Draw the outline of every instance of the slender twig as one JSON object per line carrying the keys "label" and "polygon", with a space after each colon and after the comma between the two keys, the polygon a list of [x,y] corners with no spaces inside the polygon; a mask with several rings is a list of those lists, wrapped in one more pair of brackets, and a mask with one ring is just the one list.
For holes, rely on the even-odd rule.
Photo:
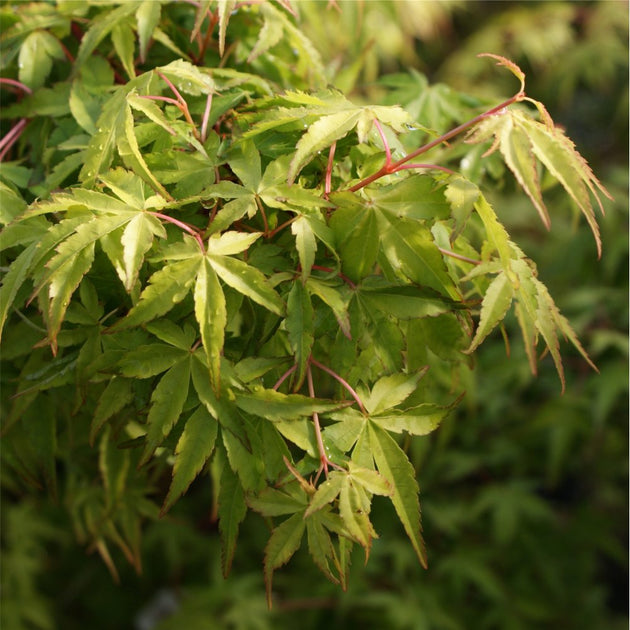
{"label": "slender twig", "polygon": [[291,374],[295,372],[297,368],[297,364],[295,364],[289,368],[278,380],[271,389],[275,390],[279,390],[278,389],[282,384]]}
{"label": "slender twig", "polygon": [[401,170],[414,169],[439,170],[455,176],[456,172],[446,167],[434,164],[416,163],[406,164],[397,169],[397,172]]}
{"label": "slender twig", "polygon": [[510,105],[525,98],[525,94],[521,91],[509,99],[463,123],[438,137],[397,161],[389,163],[387,162],[376,172],[360,181],[356,184],[347,190],[355,192],[384,176],[395,172],[402,169],[404,165],[420,155],[443,143],[465,131],[476,124],[489,117],[500,112]]}
{"label": "slender twig", "polygon": [[342,279],[352,290],[356,289],[356,285],[346,276],[343,273],[339,272],[332,268],[318,265],[312,265],[311,269],[331,273],[336,273],[340,279]]}
{"label": "slender twig", "polygon": [[[317,412],[313,412],[312,416],[315,430],[316,438],[320,460],[320,467],[317,478],[323,469],[326,478],[328,475],[328,468],[329,466],[340,470],[344,469],[330,460],[327,455],[325,449],[322,436],[321,427],[319,420],[319,416]],[[309,395],[311,398],[315,398],[312,374],[310,364],[307,364],[307,374],[306,372]]]}
{"label": "slender twig", "polygon": [[391,151],[383,129],[378,119],[374,119],[374,124],[380,136],[383,143],[386,156],[385,166],[388,168],[392,161]]}
{"label": "slender twig", "polygon": [[205,254],[205,248],[202,237],[197,230],[193,227],[168,215],[157,212],[151,211],[146,212],[151,215],[173,224],[177,226],[195,238],[201,250],[201,252]]}
{"label": "slender twig", "polygon": [[450,257],[469,263],[476,265],[480,265],[482,261],[477,260],[469,258],[460,254],[455,253],[455,252],[438,247],[438,250],[443,254]]}
{"label": "slender twig", "polygon": [[267,217],[262,202],[258,196],[255,197],[255,198],[257,206],[259,210],[263,220],[263,224],[264,228],[263,233],[266,235],[269,229]]}
{"label": "slender twig", "polygon": [[161,96],[153,95],[139,95],[140,98],[151,100],[157,100],[166,102],[171,104],[177,107],[181,110],[181,104],[177,100],[170,97]]}
{"label": "slender twig", "polygon": [[268,238],[272,238],[274,236],[283,229],[295,221],[298,217],[298,215],[295,215],[273,230],[267,234],[264,235]]}
{"label": "slender twig", "polygon": [[183,114],[186,120],[192,127],[195,138],[199,140],[200,136],[195,124],[190,114],[187,103],[175,86],[163,73],[156,71],[158,75],[164,80],[175,95],[177,99],[176,105]]}
{"label": "slender twig", "polygon": [[0,163],[11,148],[19,138],[28,123],[28,119],[22,118],[0,141]]}
{"label": "slender twig", "polygon": [[32,94],[31,88],[19,81],[13,79],[7,78],[0,78],[0,84],[4,84],[13,86],[18,88],[28,94]]}
{"label": "slender twig", "polygon": [[361,411],[365,415],[367,415],[367,412],[360,398],[355,390],[350,386],[348,382],[330,368],[322,364],[316,360],[311,356],[309,362],[330,375],[336,380],[347,390],[357,403]]}

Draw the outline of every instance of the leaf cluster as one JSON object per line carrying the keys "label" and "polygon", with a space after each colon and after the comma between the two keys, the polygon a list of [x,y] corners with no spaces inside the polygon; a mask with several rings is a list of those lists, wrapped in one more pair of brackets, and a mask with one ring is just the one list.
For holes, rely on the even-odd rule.
{"label": "leaf cluster", "polygon": [[[387,496],[421,564],[426,565],[416,474],[405,447],[409,438],[433,432],[455,407],[464,389],[460,374],[481,342],[503,321],[513,303],[531,370],[535,371],[541,339],[565,385],[559,338],[564,337],[590,362],[577,337],[537,275],[535,265],[510,238],[481,182],[450,167],[473,142],[499,154],[547,225],[550,215],[543,200],[542,169],[559,182],[580,209],[600,243],[591,200],[608,194],[568,138],[552,122],[543,106],[525,96],[523,71],[507,59],[491,55],[520,80],[520,91],[499,105],[481,105],[419,83],[427,98],[415,107],[357,104],[326,83],[325,68],[287,3],[181,3],[140,1],[80,6],[70,3],[21,5],[14,15],[4,10],[2,87],[15,90],[1,116],[12,125],[2,144],[1,182],[5,274],[0,292],[0,322],[9,348],[4,357],[12,390],[4,397],[8,468],[29,482],[64,495],[79,539],[97,551],[116,577],[110,546],[115,545],[139,571],[141,522],[167,513],[203,470],[211,476],[222,544],[222,573],[230,571],[241,523],[250,508],[264,516],[271,530],[265,549],[264,574],[270,604],[273,574],[305,543],[316,566],[332,581],[346,587],[353,546],[361,546],[367,558],[378,535],[371,516],[374,497]],[[97,451],[99,483],[82,484],[85,461],[75,467],[76,445]],[[416,121],[437,93],[440,104],[434,120]],[[59,489],[57,464],[60,459],[71,469]],[[410,149],[408,133],[427,142]],[[164,494],[157,489],[166,474],[171,476]],[[427,152],[434,163],[414,161]],[[460,124],[443,131],[444,120]],[[28,443],[34,425],[39,437]]]}

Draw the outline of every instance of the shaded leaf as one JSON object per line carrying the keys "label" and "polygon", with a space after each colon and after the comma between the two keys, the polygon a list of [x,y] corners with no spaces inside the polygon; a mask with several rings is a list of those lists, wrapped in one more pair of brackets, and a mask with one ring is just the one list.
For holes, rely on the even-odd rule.
{"label": "shaded leaf", "polygon": [[197,476],[213,452],[218,430],[218,423],[203,406],[199,406],[186,422],[183,432],[177,444],[175,452],[175,462],[173,470],[173,478],[168,493],[161,510],[161,514],[165,513],[182,494],[186,492],[191,483]]}
{"label": "shaded leaf", "polygon": [[288,562],[300,546],[305,527],[305,522],[302,513],[296,513],[274,528],[274,529],[265,548],[264,571],[268,606],[271,607],[272,601],[272,584],[273,574],[275,570]]}
{"label": "shaded leaf", "polygon": [[188,394],[191,366],[190,359],[185,359],[175,364],[164,374],[153,391],[151,398],[151,406],[147,420],[147,427],[146,446],[140,464],[146,463],[152,455],[154,451],[168,435],[182,413]]}
{"label": "shaded leaf", "polygon": [[394,492],[391,500],[421,564],[426,568],[426,553],[421,532],[420,517],[420,509],[418,497],[418,486],[413,467],[405,454],[388,433],[371,421],[369,425],[369,442],[376,465],[379,471],[392,485]]}
{"label": "shaded leaf", "polygon": [[480,320],[474,337],[469,347],[466,351],[469,353],[474,351],[494,328],[503,320],[512,303],[514,295],[514,288],[512,284],[505,273],[501,272],[490,284],[487,289],[483,298],[480,316]]}
{"label": "shaded leaf", "polygon": [[239,527],[245,516],[247,511],[243,490],[237,477],[228,466],[224,468],[221,474],[218,501],[219,530],[221,538],[221,559],[223,576],[227,577],[230,571],[238,537]]}
{"label": "shaded leaf", "polygon": [[292,287],[287,300],[287,312],[285,324],[289,340],[298,368],[297,377],[294,389],[298,390],[303,383],[314,340],[313,333],[313,309],[309,295],[302,283],[295,281]]}

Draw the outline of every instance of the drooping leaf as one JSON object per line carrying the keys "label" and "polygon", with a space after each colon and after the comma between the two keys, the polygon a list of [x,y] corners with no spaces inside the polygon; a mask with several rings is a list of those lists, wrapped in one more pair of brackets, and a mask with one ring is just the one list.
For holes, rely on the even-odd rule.
{"label": "drooping leaf", "polygon": [[183,432],[177,444],[175,452],[175,462],[173,470],[173,478],[168,493],[161,510],[161,514],[165,513],[182,494],[186,492],[191,483],[197,476],[213,452],[218,431],[218,423],[210,414],[204,406],[199,406],[186,422]]}
{"label": "drooping leaf", "polygon": [[109,382],[100,397],[96,406],[90,429],[90,443],[93,444],[97,434],[103,426],[111,417],[122,409],[131,401],[133,396],[132,386],[132,380],[118,377],[113,377]]}
{"label": "drooping leaf", "polygon": [[512,284],[505,273],[501,272],[490,284],[487,289],[482,302],[479,324],[476,331],[475,336],[466,352],[471,352],[475,350],[488,335],[504,318],[512,303],[514,295],[514,288]]}
{"label": "drooping leaf", "polygon": [[202,342],[206,355],[213,384],[218,390],[220,379],[220,362],[224,339],[224,332],[227,320],[227,314],[225,297],[216,274],[208,260],[203,259],[196,278],[194,291],[195,317],[199,325]]}
{"label": "drooping leaf", "polygon": [[354,483],[352,476],[345,474],[339,495],[339,512],[343,522],[349,533],[366,550],[366,559],[368,557],[372,541],[377,535],[369,519],[370,505],[370,501],[362,487]]}
{"label": "drooping leaf", "polygon": [[295,356],[296,363],[298,367],[296,383],[294,389],[298,390],[303,383],[314,340],[313,333],[313,309],[309,293],[301,282],[294,282],[287,300],[287,314],[285,322],[290,344]]}
{"label": "drooping leaf", "polygon": [[146,463],[156,449],[168,435],[180,416],[188,395],[191,367],[191,360],[187,358],[169,368],[154,389],[151,398],[151,406],[147,420],[147,426],[146,446],[140,464]]}
{"label": "drooping leaf", "polygon": [[237,477],[229,466],[225,466],[221,474],[218,501],[219,530],[221,538],[221,559],[223,576],[227,577],[230,572],[234,555],[240,525],[246,514],[247,508],[242,487]]}
{"label": "drooping leaf", "polygon": [[236,0],[217,0],[219,20],[219,53],[221,57],[223,57],[225,46],[226,34],[228,22],[236,4]]}
{"label": "drooping leaf", "polygon": [[143,64],[146,59],[147,52],[150,40],[154,30],[160,20],[161,10],[161,4],[150,0],[143,0],[138,8],[136,12],[136,18],[138,30],[140,60]]}
{"label": "drooping leaf", "polygon": [[391,484],[393,488],[392,502],[421,564],[426,567],[426,553],[421,531],[420,518],[420,509],[418,497],[418,486],[413,467],[405,454],[391,436],[372,421],[369,425],[369,442],[377,469]]}
{"label": "drooping leaf", "polygon": [[339,584],[339,580],[332,572],[330,568],[330,562],[336,562],[336,555],[330,535],[324,524],[325,520],[318,515],[320,514],[313,514],[306,522],[308,548],[314,562],[326,576],[329,579],[335,584]]}
{"label": "drooping leaf", "polygon": [[311,272],[315,259],[317,248],[315,237],[307,219],[304,217],[299,217],[291,224],[291,230],[296,239],[296,247],[300,261],[302,281],[304,282]]}
{"label": "drooping leaf", "polygon": [[300,546],[304,532],[305,526],[305,522],[302,513],[296,513],[277,526],[273,531],[265,548],[264,571],[268,606],[271,607],[272,603],[272,581],[274,571],[288,562]]}

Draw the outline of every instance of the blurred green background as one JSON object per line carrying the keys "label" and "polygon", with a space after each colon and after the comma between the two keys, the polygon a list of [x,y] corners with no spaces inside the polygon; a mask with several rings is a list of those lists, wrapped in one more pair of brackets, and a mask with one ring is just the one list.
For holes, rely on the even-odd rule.
{"label": "blurred green background", "polygon": [[374,522],[381,538],[375,542],[368,566],[357,553],[346,594],[324,580],[305,553],[276,574],[274,609],[267,612],[262,581],[262,552],[268,531],[260,518],[252,514],[245,520],[230,579],[221,578],[217,527],[209,511],[213,495],[208,477],[200,478],[167,518],[148,524],[144,539],[144,565],[141,577],[117,557],[121,581],[115,585],[97,554],[88,555],[75,542],[67,513],[41,494],[24,495],[19,502],[4,502],[2,514],[2,558],[3,620],[21,619],[21,628],[242,630],[279,628],[324,629],[572,629],[627,629],[628,625],[628,2],[434,2],[428,1],[294,2],[301,25],[325,58],[334,83],[356,100],[385,101],[392,96],[384,75],[412,70],[427,78],[433,98],[408,95],[419,116],[431,117],[433,127],[451,124],[457,115],[440,109],[439,91],[452,89],[480,97],[506,96],[515,92],[514,78],[475,56],[485,51],[510,57],[526,71],[528,95],[544,102],[614,197],[601,221],[604,254],[599,261],[589,229],[561,195],[548,190],[553,229],[548,233],[538,224],[529,202],[506,177],[497,208],[514,239],[537,262],[541,278],[600,369],[597,375],[566,345],[567,392],[563,395],[551,360],[543,358],[537,378],[531,375],[516,333],[509,358],[501,335],[492,336],[479,350],[476,370],[465,376],[467,395],[459,410],[434,434],[409,445],[420,483],[429,568],[423,571],[387,502],[375,503]]}

